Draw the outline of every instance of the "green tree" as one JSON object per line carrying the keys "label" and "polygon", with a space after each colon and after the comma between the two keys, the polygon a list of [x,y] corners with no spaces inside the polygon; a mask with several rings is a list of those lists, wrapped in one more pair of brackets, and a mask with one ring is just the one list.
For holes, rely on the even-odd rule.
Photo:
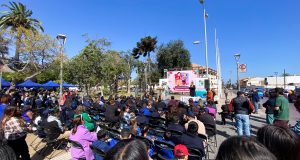
{"label": "green tree", "polygon": [[9,10],[10,11],[5,11],[1,12],[2,16],[0,18],[0,28],[3,29],[7,29],[9,28],[12,32],[16,34],[15,60],[19,62],[19,57],[20,51],[22,32],[22,31],[18,29],[21,27],[35,32],[40,31],[44,31],[40,21],[37,19],[32,18],[33,11],[29,10],[28,10],[24,4],[15,2],[9,2],[9,5],[4,4],[3,6]]}
{"label": "green tree", "polygon": [[174,40],[176,41],[171,41],[167,44],[162,44],[162,45],[158,47],[157,56],[157,61],[158,69],[162,77],[164,74],[164,69],[176,68],[180,68],[191,67],[190,57],[190,53],[189,52],[184,46],[184,44],[182,40]]}
{"label": "green tree", "polygon": [[[151,52],[154,52],[157,46],[156,47],[157,42],[157,38],[155,37],[147,36],[143,38],[138,42],[137,42],[136,46],[133,50],[133,54],[132,52],[133,57],[137,59],[141,56],[148,57],[147,60],[147,65],[145,74],[146,78],[146,85],[148,85],[148,77],[149,79],[147,72],[151,71],[150,70],[151,59],[150,56]],[[151,82],[150,83],[151,85]]]}
{"label": "green tree", "polygon": [[0,55],[1,59],[3,59],[7,56],[9,52],[7,51],[9,51],[8,47],[9,43],[9,40],[5,37],[6,31],[4,30],[2,31],[0,31]]}
{"label": "green tree", "polygon": [[130,55],[132,54],[131,51],[126,51],[128,52],[121,52],[122,56],[125,61],[127,69],[127,72],[124,73],[126,83],[127,87],[127,93],[130,93],[131,77],[131,75],[136,65],[137,61],[133,56]]}

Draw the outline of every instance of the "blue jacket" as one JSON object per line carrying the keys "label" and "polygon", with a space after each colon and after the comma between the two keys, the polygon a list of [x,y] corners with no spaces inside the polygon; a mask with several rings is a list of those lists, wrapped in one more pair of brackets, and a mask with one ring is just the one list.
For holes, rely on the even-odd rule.
{"label": "blue jacket", "polygon": [[0,118],[1,122],[4,114],[4,112],[7,106],[6,104],[0,104]]}

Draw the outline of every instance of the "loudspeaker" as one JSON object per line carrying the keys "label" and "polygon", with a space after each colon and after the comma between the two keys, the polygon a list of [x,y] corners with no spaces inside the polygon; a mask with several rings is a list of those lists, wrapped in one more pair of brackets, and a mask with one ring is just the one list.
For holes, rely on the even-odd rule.
{"label": "loudspeaker", "polygon": [[210,87],[210,81],[207,79],[205,79],[204,83],[205,89],[211,88]]}

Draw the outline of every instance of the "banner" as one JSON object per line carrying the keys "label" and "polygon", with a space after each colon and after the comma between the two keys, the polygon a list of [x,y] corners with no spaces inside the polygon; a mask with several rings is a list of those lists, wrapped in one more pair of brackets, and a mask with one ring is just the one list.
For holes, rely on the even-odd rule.
{"label": "banner", "polygon": [[205,88],[205,80],[208,78],[195,78],[194,81],[196,88],[196,96],[203,98],[206,98],[206,94],[207,92]]}
{"label": "banner", "polygon": [[196,77],[197,79],[197,73],[195,71],[191,70],[186,70],[188,71],[171,71],[167,72],[168,81],[168,85],[171,93],[178,92],[188,92],[190,91],[189,88],[191,84],[191,82],[193,82]]}

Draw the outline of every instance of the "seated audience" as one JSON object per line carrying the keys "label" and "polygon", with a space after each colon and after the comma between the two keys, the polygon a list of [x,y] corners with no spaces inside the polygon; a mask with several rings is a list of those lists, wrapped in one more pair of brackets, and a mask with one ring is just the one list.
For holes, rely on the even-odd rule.
{"label": "seated audience", "polygon": [[120,142],[110,150],[107,153],[104,159],[107,160],[149,160],[150,158],[148,155],[147,145],[141,140],[135,139],[131,140],[124,140]]}
{"label": "seated audience", "polygon": [[175,146],[174,149],[174,155],[176,160],[188,160],[188,156],[189,154],[188,150],[186,146],[181,144],[179,144]]}
{"label": "seated audience", "polygon": [[93,121],[90,117],[88,113],[85,112],[86,107],[82,105],[78,106],[76,110],[76,114],[74,116],[76,117],[77,115],[81,115],[83,119],[84,123],[84,126],[90,131],[94,131],[94,125]]}
{"label": "seated audience", "polygon": [[172,121],[169,125],[168,123],[168,128],[166,129],[171,130],[173,130],[178,131],[183,133],[184,131],[185,133],[185,129],[182,125],[178,124],[180,123],[180,120],[178,116],[174,115],[172,118]]}
{"label": "seated audience", "polygon": [[21,111],[21,115],[24,121],[28,124],[30,124],[32,122],[33,114],[31,107],[32,106],[26,105],[22,107]]}
{"label": "seated audience", "polygon": [[203,123],[205,127],[206,123],[207,124],[215,126],[216,124],[216,123],[213,117],[205,111],[206,110],[202,108],[202,109],[199,110],[199,115],[198,113],[197,119]]}
{"label": "seated audience", "polygon": [[[99,131],[98,130],[97,137],[98,140],[93,142],[92,145],[92,146],[101,150],[106,153],[108,150],[112,148],[113,147],[109,145],[109,137],[107,133],[107,130],[104,129]],[[101,157],[103,156],[96,154],[98,153],[94,153],[95,159],[96,160],[101,160],[105,157]]]}
{"label": "seated audience", "polygon": [[188,147],[189,148],[193,148],[198,150],[202,153],[203,157],[205,154],[203,142],[203,138],[202,140],[199,136],[198,138],[198,124],[196,122],[192,121],[190,123],[189,121],[188,127],[186,133],[179,137],[173,137],[173,140],[175,144],[182,144]]}
{"label": "seated audience", "polygon": [[95,132],[90,132],[84,125],[84,121],[81,115],[77,115],[74,119],[73,121],[73,125],[74,127],[71,131],[71,133],[69,139],[73,141],[75,141],[82,145],[83,149],[83,150],[78,148],[72,147],[71,150],[71,155],[73,159],[86,158],[86,160],[93,160],[94,158],[94,156],[92,151],[90,148],[91,143],[97,140],[97,136]]}
{"label": "seated audience", "polygon": [[2,127],[4,131],[4,135],[6,140],[7,140],[8,145],[13,149],[18,159],[21,157],[22,160],[30,160],[30,157],[27,143],[25,141],[28,129],[25,122],[21,117],[20,111],[19,111],[18,107],[12,106],[10,106],[5,109],[3,118],[2,123]]}
{"label": "seated audience", "polygon": [[42,114],[37,117],[36,118],[33,123],[37,126],[44,120],[48,121],[46,122],[51,122],[56,121],[62,133],[64,130],[64,129],[61,122],[56,115],[57,110],[53,109],[48,109],[50,108],[46,109],[45,109]]}
{"label": "seated audience", "polygon": [[259,129],[257,133],[257,140],[263,144],[271,152],[276,156],[278,160],[296,160],[297,158],[297,154],[299,153],[299,149],[300,145],[299,142],[299,138],[295,135],[296,134],[289,129],[288,129],[281,127],[271,125],[267,125]]}
{"label": "seated audience", "polygon": [[136,136],[136,135],[140,136],[141,134],[141,130],[139,126],[138,125],[137,121],[135,117],[132,117],[130,120],[130,133]]}
{"label": "seated audience", "polygon": [[251,137],[239,136],[235,136],[227,139],[222,143],[217,154],[216,159],[217,160],[276,160],[276,157],[266,148],[261,144],[254,139],[249,138]]}
{"label": "seated audience", "polygon": [[131,139],[131,133],[129,129],[127,128],[125,128],[121,130],[120,137],[121,140],[130,139]]}
{"label": "seated audience", "polygon": [[2,120],[4,113],[5,110],[9,103],[10,99],[9,100],[9,95],[3,95],[0,100],[1,100],[0,103],[0,120]]}
{"label": "seated audience", "polygon": [[198,127],[198,134],[206,135],[206,132],[204,124],[200,121],[198,120],[197,119],[194,113],[193,112],[189,112],[185,115],[187,116],[185,117],[187,121],[187,123],[185,123],[185,127],[186,131],[190,122],[196,122],[198,126],[197,129]]}

